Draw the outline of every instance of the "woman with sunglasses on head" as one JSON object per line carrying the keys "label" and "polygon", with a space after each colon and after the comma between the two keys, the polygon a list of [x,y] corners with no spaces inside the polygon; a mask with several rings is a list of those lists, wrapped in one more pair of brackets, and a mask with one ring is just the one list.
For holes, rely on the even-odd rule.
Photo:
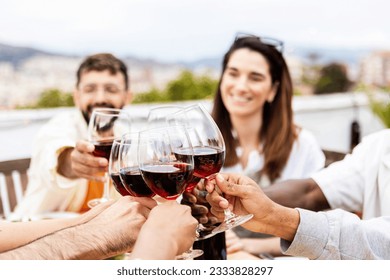
{"label": "woman with sunglasses on head", "polygon": [[[283,48],[283,42],[269,38],[262,38],[246,34],[238,34],[235,40],[223,59],[222,72],[212,111],[212,115],[220,129],[225,140],[226,148],[226,159],[222,172],[239,173],[249,176],[264,188],[279,180],[305,178],[314,172],[324,167],[325,158],[319,145],[312,134],[294,124],[292,107],[293,87],[288,68],[282,54]],[[227,233],[227,245],[228,253],[241,249],[257,255],[263,253],[280,254],[279,240],[275,238],[259,239],[259,235],[239,227],[232,230],[237,234]]]}

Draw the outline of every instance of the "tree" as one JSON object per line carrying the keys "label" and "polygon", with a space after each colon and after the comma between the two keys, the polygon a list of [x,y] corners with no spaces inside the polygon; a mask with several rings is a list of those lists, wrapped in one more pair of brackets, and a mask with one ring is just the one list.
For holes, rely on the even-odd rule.
{"label": "tree", "polygon": [[44,108],[63,107],[67,107],[74,106],[73,98],[71,93],[65,93],[57,89],[50,89],[43,92],[42,93],[35,106],[33,107],[38,108]]}
{"label": "tree", "polygon": [[164,90],[159,90],[154,88],[148,92],[136,94],[134,98],[133,103],[160,102],[191,100],[203,99],[213,95],[216,90],[218,82],[206,75],[200,76],[196,76],[190,71],[185,70],[179,75],[177,79],[170,81],[167,85]]}
{"label": "tree", "polygon": [[344,92],[348,91],[349,87],[351,86],[351,82],[348,78],[346,68],[344,65],[336,63],[332,63],[323,67],[320,71],[320,75],[318,80],[315,85],[314,94],[332,93],[339,92]]}
{"label": "tree", "polygon": [[377,115],[384,125],[388,128],[390,128],[390,103],[388,102],[382,101],[384,100],[379,101],[372,99],[370,101],[371,108],[374,114]]}
{"label": "tree", "polygon": [[173,101],[202,99],[214,94],[217,84],[217,82],[206,76],[196,77],[192,72],[188,71],[183,71],[177,79],[172,81],[167,85],[166,90],[167,96],[169,100]]}
{"label": "tree", "polygon": [[156,88],[153,88],[149,91],[144,93],[140,93],[135,95],[133,101],[134,104],[141,103],[161,102],[165,102],[168,101],[165,92],[161,91]]}
{"label": "tree", "polygon": [[65,107],[70,107],[74,106],[73,97],[72,93],[69,93],[63,92],[58,89],[48,89],[41,93],[41,94],[37,101],[33,104],[25,106],[18,106],[15,108],[22,109],[33,109],[44,108]]}

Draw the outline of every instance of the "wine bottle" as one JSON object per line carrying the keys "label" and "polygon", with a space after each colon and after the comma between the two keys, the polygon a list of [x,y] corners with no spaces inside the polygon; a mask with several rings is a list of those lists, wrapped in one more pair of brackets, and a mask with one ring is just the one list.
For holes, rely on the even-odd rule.
{"label": "wine bottle", "polygon": [[227,258],[226,245],[225,232],[221,232],[223,233],[216,234],[216,235],[206,239],[194,242],[193,247],[195,249],[199,249],[203,250],[204,254],[201,256],[194,259],[197,260],[226,260]]}

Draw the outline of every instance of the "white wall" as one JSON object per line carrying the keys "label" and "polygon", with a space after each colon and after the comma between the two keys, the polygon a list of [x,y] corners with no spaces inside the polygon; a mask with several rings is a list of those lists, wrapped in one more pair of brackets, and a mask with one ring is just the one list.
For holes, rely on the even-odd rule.
{"label": "white wall", "polygon": [[[372,114],[368,105],[368,100],[364,94],[334,94],[327,95],[304,97],[294,97],[293,105],[296,123],[313,132],[322,147],[327,149],[345,152],[349,151],[350,135],[350,126],[355,117],[354,110],[354,104],[356,104],[358,109],[358,113],[357,117],[361,127],[362,136],[366,135],[379,130],[383,128],[382,122]],[[56,114],[64,110],[75,110],[67,108],[57,108],[59,109],[35,110],[0,111],[0,160],[14,159],[19,158],[31,156],[32,140],[35,134],[44,123],[50,118]],[[127,108],[132,116],[145,119],[150,108],[159,104],[153,104],[151,105],[132,105]],[[181,102],[177,105],[187,106],[198,101],[192,101],[190,102]],[[211,101],[201,101],[207,108],[211,108]]]}

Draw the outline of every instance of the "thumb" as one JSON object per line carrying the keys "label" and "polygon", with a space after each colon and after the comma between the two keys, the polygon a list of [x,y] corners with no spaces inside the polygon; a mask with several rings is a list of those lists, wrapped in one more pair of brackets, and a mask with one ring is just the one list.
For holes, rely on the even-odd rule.
{"label": "thumb", "polygon": [[225,179],[221,174],[217,174],[216,179],[216,181],[217,185],[222,192],[229,195],[238,197],[243,198],[242,185],[235,184],[226,180]]}
{"label": "thumb", "polygon": [[78,142],[77,140],[76,146],[75,148],[80,152],[86,152],[90,153],[94,151],[94,147],[95,148],[93,144],[87,141],[83,140],[79,140]]}

